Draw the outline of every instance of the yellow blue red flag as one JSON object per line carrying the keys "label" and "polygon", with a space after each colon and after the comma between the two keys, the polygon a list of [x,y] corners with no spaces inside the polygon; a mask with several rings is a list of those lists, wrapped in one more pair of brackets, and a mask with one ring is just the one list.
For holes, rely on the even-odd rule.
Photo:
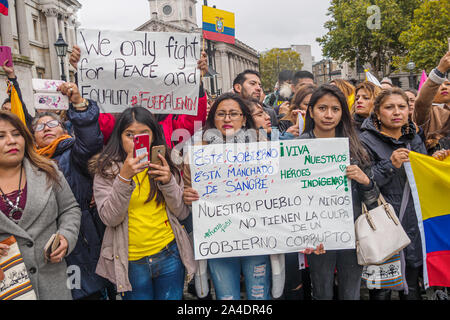
{"label": "yellow blue red flag", "polygon": [[27,126],[24,112],[22,103],[17,92],[17,91],[12,83],[8,82],[8,93],[10,94],[11,104],[11,112],[17,115],[23,123]]}
{"label": "yellow blue red flag", "polygon": [[450,187],[450,157],[441,162],[432,157],[414,152],[410,152],[409,158],[411,163],[405,163],[405,167],[411,189],[420,229],[423,249],[424,265],[424,283],[426,287],[433,286],[439,286],[450,287]]}
{"label": "yellow blue red flag", "polygon": [[234,13],[206,6],[203,6],[203,35],[204,39],[228,43],[235,44],[235,15]]}

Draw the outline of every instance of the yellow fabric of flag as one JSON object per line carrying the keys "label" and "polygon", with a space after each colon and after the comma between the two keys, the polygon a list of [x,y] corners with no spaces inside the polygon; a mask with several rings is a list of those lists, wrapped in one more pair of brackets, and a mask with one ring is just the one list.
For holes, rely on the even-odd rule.
{"label": "yellow fabric of flag", "polygon": [[422,213],[422,217],[424,221],[431,218],[438,217],[450,214],[450,157],[447,157],[444,161],[440,161],[432,157],[414,152],[410,152],[409,157],[415,180],[419,196],[420,204]]}
{"label": "yellow fabric of flag", "polygon": [[26,123],[25,116],[22,103],[14,86],[10,83],[8,86],[8,91],[12,92],[11,93],[11,112],[17,115],[24,124],[27,125]]}

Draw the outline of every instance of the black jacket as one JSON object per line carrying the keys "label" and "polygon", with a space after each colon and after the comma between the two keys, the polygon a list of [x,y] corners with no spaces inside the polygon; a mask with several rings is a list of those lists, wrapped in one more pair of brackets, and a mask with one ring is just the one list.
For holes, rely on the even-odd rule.
{"label": "black jacket", "polygon": [[72,288],[72,295],[74,299],[80,299],[92,294],[106,287],[107,281],[95,273],[99,256],[105,228],[98,215],[96,208],[89,206],[93,196],[93,182],[88,170],[88,162],[90,158],[101,151],[103,146],[103,136],[98,124],[99,110],[96,102],[89,100],[89,105],[87,111],[79,112],[70,107],[67,114],[70,121],[73,125],[76,138],[67,139],[60,142],[57,147],[52,159],[57,162],[60,170],[64,175],[80,207],[82,213],[79,237],[74,250],[65,258],[68,265],[75,265],[79,267],[81,272],[81,288]]}
{"label": "black jacket", "polygon": [[363,117],[355,113],[353,116],[354,123],[354,127],[358,135],[360,135],[362,132],[361,128],[363,123],[364,122],[366,118]]}
{"label": "black jacket", "polygon": [[[364,202],[368,208],[370,210],[377,207],[377,203],[380,192],[374,180],[370,165],[363,166],[365,167],[360,166],[361,170],[367,175],[371,182],[368,187],[351,180],[352,192],[353,205],[354,221],[362,214],[362,203]],[[316,138],[313,131],[309,131],[302,134],[298,139],[314,139]]]}
{"label": "black jacket", "polygon": [[[415,125],[411,122],[403,128],[403,134],[398,140],[381,134],[375,126],[373,122],[373,118],[370,117],[364,121],[362,128],[363,131],[360,136],[361,141],[368,151],[373,163],[373,168],[374,178],[382,193],[386,201],[393,206],[397,215],[399,215],[405,183],[407,182],[407,178],[405,170],[403,166],[399,169],[395,168],[390,159],[391,155],[396,149],[405,148],[409,145],[411,150],[419,153],[426,154],[427,152],[422,140],[416,132]],[[411,240],[411,244],[404,251],[407,264],[412,267],[417,267],[422,265],[422,246],[414,204],[411,194],[409,200],[402,223],[403,227]]]}

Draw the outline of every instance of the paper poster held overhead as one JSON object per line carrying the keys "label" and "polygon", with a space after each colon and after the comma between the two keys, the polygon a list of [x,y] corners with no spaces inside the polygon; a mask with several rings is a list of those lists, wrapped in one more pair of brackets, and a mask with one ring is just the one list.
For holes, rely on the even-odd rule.
{"label": "paper poster held overhead", "polygon": [[178,114],[197,115],[199,87],[201,79],[197,64],[201,54],[200,41],[200,34],[192,33],[159,33],[79,29],[77,37],[82,54],[78,68],[79,87],[82,97],[96,101],[102,112],[119,113],[130,107],[141,106],[156,114]]}

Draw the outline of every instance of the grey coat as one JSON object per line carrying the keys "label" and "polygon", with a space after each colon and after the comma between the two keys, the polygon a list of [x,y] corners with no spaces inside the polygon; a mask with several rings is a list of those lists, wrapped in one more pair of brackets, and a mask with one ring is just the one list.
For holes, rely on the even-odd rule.
{"label": "grey coat", "polygon": [[67,266],[64,258],[61,263],[52,264],[44,262],[44,247],[46,243],[54,233],[58,232],[68,240],[68,255],[73,249],[77,241],[81,216],[81,211],[64,176],[58,171],[61,181],[61,188],[57,185],[47,188],[46,174],[35,167],[25,158],[24,165],[27,182],[27,198],[24,212],[21,220],[16,224],[7,218],[4,214],[0,212],[0,241],[13,235],[16,239],[33,286],[39,300],[72,300],[71,292],[67,286]]}

